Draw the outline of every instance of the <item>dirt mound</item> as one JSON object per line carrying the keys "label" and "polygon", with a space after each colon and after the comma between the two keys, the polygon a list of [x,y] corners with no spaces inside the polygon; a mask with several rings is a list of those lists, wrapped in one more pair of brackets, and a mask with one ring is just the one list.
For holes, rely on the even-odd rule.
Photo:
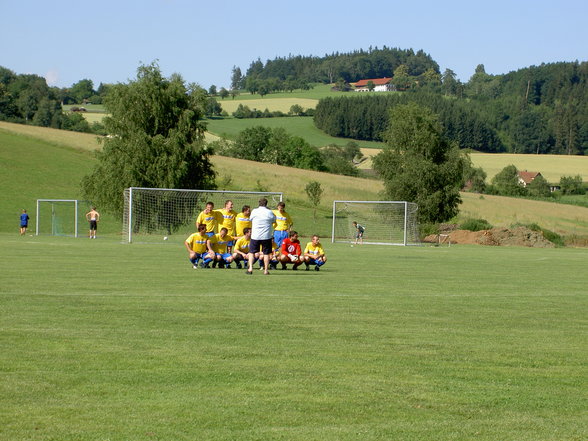
{"label": "dirt mound", "polygon": [[[552,248],[556,245],[546,239],[541,232],[534,231],[524,227],[517,227],[512,229],[504,228],[496,228],[474,232],[466,230],[456,230],[446,229],[443,234],[448,236],[443,238],[446,242],[448,238],[452,244],[474,244],[496,246],[520,246],[544,248]],[[424,242],[431,243],[438,243],[439,238],[436,234],[425,237]]]}

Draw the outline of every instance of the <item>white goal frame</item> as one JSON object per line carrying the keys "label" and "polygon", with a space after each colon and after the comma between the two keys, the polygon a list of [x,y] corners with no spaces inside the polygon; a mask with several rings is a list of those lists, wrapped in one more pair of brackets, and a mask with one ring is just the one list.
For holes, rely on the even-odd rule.
{"label": "white goal frame", "polygon": [[[189,225],[192,226],[191,233],[195,231],[195,222],[198,215],[203,208],[205,203],[209,200],[215,202],[215,210],[223,208],[225,200],[232,199],[238,196],[246,196],[250,199],[251,209],[256,208],[259,198],[264,197],[277,202],[283,201],[283,192],[241,191],[215,190],[180,189],[163,188],[131,187],[124,190],[124,205],[122,234],[124,243],[133,243],[133,237],[138,234],[134,231],[138,226],[134,224],[137,211],[135,204],[139,192],[150,192],[154,194],[176,194],[184,197],[189,195],[194,197],[194,204],[183,208],[188,211],[183,216],[189,216]],[[238,212],[242,209],[235,203],[234,210]]]}
{"label": "white goal frame", "polygon": [[[362,244],[409,246],[420,245],[419,232],[417,217],[418,205],[407,201],[365,201],[335,200],[333,202],[331,242],[355,243],[355,231],[351,225],[354,220],[367,229]],[[363,211],[364,206],[367,210],[370,206],[381,207],[385,209],[393,206],[397,208],[397,213],[390,224],[390,230],[379,230],[374,234],[373,224],[370,229],[370,224],[379,216],[386,215],[385,210],[380,213]],[[349,218],[346,223],[346,230],[343,235],[336,216],[351,206],[357,207],[357,211],[353,214],[353,218]],[[379,225],[385,225],[381,219]]]}
{"label": "white goal frame", "polygon": [[[87,203],[89,202],[84,200],[70,199],[36,199],[36,210],[35,235],[38,236],[40,235],[40,220],[41,218],[40,213],[41,213],[40,209],[41,203],[74,203],[74,231],[73,233],[75,238],[79,237],[78,224],[80,218],[79,213],[80,203]],[[52,218],[52,228],[51,235],[55,235],[54,230],[54,222]]]}

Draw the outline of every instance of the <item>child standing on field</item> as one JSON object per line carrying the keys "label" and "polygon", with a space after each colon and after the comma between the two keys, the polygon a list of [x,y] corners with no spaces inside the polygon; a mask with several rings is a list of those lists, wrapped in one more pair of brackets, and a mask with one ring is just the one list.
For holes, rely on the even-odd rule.
{"label": "child standing on field", "polygon": [[21,236],[25,235],[28,227],[29,216],[27,213],[26,209],[22,209],[22,213],[20,216],[20,234]]}

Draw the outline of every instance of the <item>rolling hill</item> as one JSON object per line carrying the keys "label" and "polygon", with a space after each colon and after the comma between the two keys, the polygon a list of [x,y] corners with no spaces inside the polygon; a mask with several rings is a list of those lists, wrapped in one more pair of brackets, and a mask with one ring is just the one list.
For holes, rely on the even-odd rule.
{"label": "rolling hill", "polygon": [[[17,231],[17,216],[22,208],[28,208],[32,218],[36,198],[80,198],[79,182],[81,178],[91,170],[95,160],[91,152],[99,147],[95,136],[43,128],[0,123],[0,186],[3,196],[0,206],[0,232]],[[215,156],[213,162],[217,171],[219,188],[230,190],[255,190],[259,189],[283,191],[294,215],[309,218],[311,211],[304,189],[307,183],[315,180],[321,183],[324,191],[317,221],[320,225],[321,234],[329,230],[332,199],[363,200],[378,200],[382,185],[381,181],[342,176],[259,163],[231,158]],[[561,234],[588,237],[588,208],[546,202],[464,193],[460,217],[486,218],[495,226],[509,226],[514,223],[535,223]],[[546,160],[541,171],[547,176],[560,171],[550,169],[550,162]]]}

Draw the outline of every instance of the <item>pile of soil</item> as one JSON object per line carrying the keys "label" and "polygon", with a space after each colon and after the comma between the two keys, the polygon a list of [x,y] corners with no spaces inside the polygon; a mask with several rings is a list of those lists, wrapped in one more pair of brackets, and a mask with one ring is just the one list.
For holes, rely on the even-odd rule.
{"label": "pile of soil", "polygon": [[[544,238],[543,233],[531,230],[525,227],[517,227],[512,229],[506,228],[494,228],[489,230],[473,231],[453,229],[448,226],[448,228],[443,229],[441,234],[446,235],[452,244],[474,244],[496,246],[520,246],[544,248],[552,248],[556,245]],[[439,238],[437,234],[425,237],[424,242],[429,243],[438,243]],[[441,240],[447,241],[447,237],[442,237]]]}

